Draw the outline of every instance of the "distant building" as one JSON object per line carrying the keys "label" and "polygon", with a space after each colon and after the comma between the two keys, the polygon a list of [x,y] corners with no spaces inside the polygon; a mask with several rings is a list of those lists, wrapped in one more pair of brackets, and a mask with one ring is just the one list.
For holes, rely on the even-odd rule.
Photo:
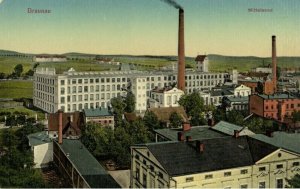
{"label": "distant building", "polygon": [[147,99],[146,78],[144,77],[133,77],[135,78],[131,78],[131,88],[133,95],[134,93],[135,99],[135,111],[140,112],[145,112],[147,109]]}
{"label": "distant building", "polygon": [[67,61],[67,57],[62,55],[37,55],[33,57],[33,61],[36,62],[41,62],[39,63],[48,62],[65,62]]}
{"label": "distant building", "polygon": [[48,133],[47,131],[41,131],[43,132],[32,133],[34,134],[29,134],[27,137],[29,142],[29,146],[30,146],[33,153],[33,157],[34,159],[33,161],[35,165],[34,164],[34,168],[40,168],[47,167],[49,162],[52,162],[53,160],[53,144],[51,139],[49,138]]}
{"label": "distant building", "polygon": [[195,60],[197,64],[197,70],[201,72],[208,72],[209,59],[208,58],[206,55],[198,55],[195,59]]}
{"label": "distant building", "polygon": [[286,179],[291,178],[299,172],[300,154],[274,146],[248,136],[239,136],[233,137],[229,136],[220,138],[206,139],[200,141],[182,142],[169,142],[154,143],[135,145],[131,147],[131,188],[185,188],[189,187],[198,188],[284,188],[286,185]]}
{"label": "distant building", "polygon": [[247,96],[241,96],[237,97],[236,96],[232,97],[228,97],[227,96],[226,101],[229,106],[227,109],[227,111],[236,110],[248,110],[249,102],[249,97]]}
{"label": "distant building", "polygon": [[238,84],[246,86],[250,88],[251,90],[251,94],[257,93],[258,82],[260,82],[259,80],[245,79],[239,79],[238,82]]}
{"label": "distant building", "polygon": [[48,123],[48,127],[49,137],[52,138],[58,138],[59,124],[62,123],[62,129],[63,137],[66,138],[74,138],[78,139],[81,135],[81,130],[84,125],[85,121],[84,118],[83,113],[79,112],[69,113],[64,113],[60,111],[60,112],[53,113],[49,114]]}
{"label": "distant building", "polygon": [[[127,92],[123,90],[126,89],[131,85],[138,84],[143,93],[146,91],[146,96],[137,96],[137,110],[145,110],[146,104],[145,99],[150,96],[150,91],[156,87],[161,88],[177,83],[177,75],[176,71],[154,71],[150,72],[133,70],[125,71],[114,71],[92,72],[78,72],[73,69],[68,70],[62,74],[57,74],[54,68],[37,68],[34,75],[33,96],[33,105],[49,113],[57,112],[60,109],[66,112],[82,111],[83,109],[88,108],[108,107],[112,98],[120,96],[125,96]],[[230,77],[230,73],[217,73],[193,71],[186,70],[186,93],[189,94],[196,90],[200,91],[209,90],[219,84],[223,84],[226,79]],[[139,82],[139,78],[146,81]],[[138,106],[140,103],[141,107]]]}
{"label": "distant building", "polygon": [[271,74],[272,72],[272,68],[270,64],[268,67],[257,67],[252,69],[252,72],[265,73]]}
{"label": "distant building", "polygon": [[240,85],[236,87],[235,87],[233,91],[234,92],[234,96],[237,97],[241,97],[239,96],[243,97],[251,95],[251,88],[244,85]]}
{"label": "distant building", "polygon": [[97,123],[102,125],[104,126],[108,126],[114,129],[114,115],[110,112],[108,108],[104,108],[100,107],[99,108],[89,109],[84,109],[83,111],[86,123],[91,122]]}
{"label": "distant building", "polygon": [[114,58],[107,58],[99,56],[96,56],[95,59],[96,63],[101,64],[117,65],[120,65],[120,62],[114,60]]}
{"label": "distant building", "polygon": [[295,111],[300,111],[300,98],[292,95],[286,94],[281,94],[277,93],[273,95],[267,95],[255,94],[250,96],[249,101],[249,112],[258,115],[262,117],[270,118],[283,122],[285,117],[287,117],[291,116],[292,112]]}
{"label": "distant building", "polygon": [[182,95],[183,97],[184,93],[182,90],[178,89],[175,86],[174,88],[168,87],[167,87],[159,89],[160,88],[156,88],[151,91],[150,92],[149,104],[151,108],[154,107],[154,108],[161,107],[177,107],[179,106],[178,102]]}
{"label": "distant building", "polygon": [[114,180],[100,164],[86,148],[79,140],[64,139],[60,145],[57,141],[53,141],[53,160],[59,171],[63,177],[65,181],[69,183],[73,188],[120,188],[119,184]]}
{"label": "distant building", "polygon": [[146,111],[152,112],[156,115],[159,121],[164,125],[168,127],[170,122],[170,120],[169,120],[172,113],[175,112],[182,118],[183,122],[187,122],[189,121],[186,113],[183,107],[181,106],[177,106],[179,107],[166,107],[154,108],[150,108]]}

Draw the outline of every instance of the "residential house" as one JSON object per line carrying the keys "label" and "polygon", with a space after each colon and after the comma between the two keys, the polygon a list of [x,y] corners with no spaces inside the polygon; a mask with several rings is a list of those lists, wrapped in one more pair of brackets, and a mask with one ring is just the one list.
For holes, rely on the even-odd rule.
{"label": "residential house", "polygon": [[178,102],[181,97],[182,96],[184,95],[184,91],[181,90],[176,88],[176,87],[173,88],[169,87],[165,87],[160,89],[158,88],[156,88],[151,91],[150,90],[150,95],[149,102],[150,108],[167,107],[176,107],[180,106]]}
{"label": "residential house", "polygon": [[104,126],[108,126],[114,129],[114,116],[111,111],[107,108],[106,108],[98,107],[100,108],[88,109],[84,109],[83,111],[86,123],[91,122],[100,124]]}

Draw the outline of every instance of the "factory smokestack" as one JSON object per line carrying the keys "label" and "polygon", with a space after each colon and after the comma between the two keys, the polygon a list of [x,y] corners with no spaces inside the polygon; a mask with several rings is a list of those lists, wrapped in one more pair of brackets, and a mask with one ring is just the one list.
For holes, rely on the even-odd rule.
{"label": "factory smokestack", "polygon": [[185,91],[185,55],[184,38],[184,11],[183,9],[179,9],[179,23],[178,40],[178,83],[177,87],[181,90]]}
{"label": "factory smokestack", "polygon": [[274,93],[276,93],[277,89],[277,63],[276,48],[276,36],[272,36],[272,80],[274,89]]}
{"label": "factory smokestack", "polygon": [[160,0],[163,1],[177,9],[183,9],[178,3],[173,0]]}

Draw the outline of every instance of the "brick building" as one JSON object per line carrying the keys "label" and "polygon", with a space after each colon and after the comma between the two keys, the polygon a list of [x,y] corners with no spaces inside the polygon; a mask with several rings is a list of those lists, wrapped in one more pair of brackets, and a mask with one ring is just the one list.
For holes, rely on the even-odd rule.
{"label": "brick building", "polygon": [[250,96],[249,99],[249,113],[253,113],[263,117],[270,118],[272,118],[281,122],[283,122],[285,117],[287,117],[291,116],[292,112],[295,111],[300,111],[300,98],[296,97],[292,95],[285,94],[281,94],[277,93],[279,94],[269,95],[255,94]]}

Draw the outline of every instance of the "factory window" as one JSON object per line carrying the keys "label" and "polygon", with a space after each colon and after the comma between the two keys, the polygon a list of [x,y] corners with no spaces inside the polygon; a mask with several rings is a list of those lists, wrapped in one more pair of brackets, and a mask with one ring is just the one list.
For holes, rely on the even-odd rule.
{"label": "factory window", "polygon": [[143,172],[143,187],[147,188],[145,187],[147,187],[147,177],[145,172]]}
{"label": "factory window", "polygon": [[283,188],[283,179],[277,179],[276,182],[276,188]]}
{"label": "factory window", "polygon": [[82,92],[82,86],[79,86],[78,88],[78,92]]}
{"label": "factory window", "polygon": [[207,175],[205,175],[205,179],[212,179],[213,177],[213,175],[211,174]]}
{"label": "factory window", "polygon": [[300,103],[298,103],[298,107],[300,107]]}
{"label": "factory window", "polygon": [[84,100],[87,101],[88,99],[88,95],[86,93],[84,96]]}
{"label": "factory window", "polygon": [[61,97],[61,103],[65,103],[65,97]]}
{"label": "factory window", "polygon": [[61,88],[61,95],[64,95],[65,93],[65,88]]}
{"label": "factory window", "polygon": [[247,184],[244,184],[240,185],[240,188],[243,189],[247,189],[248,187],[248,185]]}
{"label": "factory window", "polygon": [[277,165],[276,166],[277,169],[282,169],[283,168],[283,164],[279,164]]}
{"label": "factory window", "polygon": [[110,91],[110,85],[107,85],[106,87],[106,91]]}
{"label": "factory window", "polygon": [[158,175],[159,178],[163,179],[163,173],[161,172],[159,172]]}
{"label": "factory window", "polygon": [[289,109],[289,104],[286,104],[286,108]]}
{"label": "factory window", "polygon": [[65,80],[61,80],[61,85],[64,85],[65,84]]}
{"label": "factory window", "polygon": [[81,84],[82,83],[82,79],[78,79],[78,84]]}
{"label": "factory window", "polygon": [[140,166],[137,162],[136,167],[136,179],[139,180],[140,178],[140,169],[139,168]]}
{"label": "factory window", "polygon": [[115,82],[115,78],[112,78],[112,82]]}
{"label": "factory window", "polygon": [[91,101],[94,100],[94,95],[92,94],[91,93],[90,98]]}
{"label": "factory window", "polygon": [[76,93],[76,86],[73,86],[72,89],[72,93]]}
{"label": "factory window", "polygon": [[94,86],[90,86],[90,92],[94,92]]}
{"label": "factory window", "polygon": [[154,77],[151,77],[151,81],[154,81]]}
{"label": "factory window", "polygon": [[87,84],[88,83],[88,79],[84,79],[84,83]]}
{"label": "factory window", "polygon": [[112,85],[112,91],[115,91],[116,90],[115,85]]}
{"label": "factory window", "polygon": [[72,84],[76,84],[76,79],[72,79]]}
{"label": "factory window", "polygon": [[294,108],[294,104],[291,104],[291,108]]}
{"label": "factory window", "polygon": [[101,85],[101,91],[105,91],[105,85]]}
{"label": "factory window", "polygon": [[186,180],[186,182],[193,182],[194,181],[194,177],[187,177]]}
{"label": "factory window", "polygon": [[99,83],[99,78],[97,78],[96,80],[95,78],[95,83]]}
{"label": "factory window", "polygon": [[75,102],[76,100],[76,95],[73,95],[72,98],[72,102]]}
{"label": "factory window", "polygon": [[94,79],[90,79],[90,83],[94,83]]}
{"label": "factory window", "polygon": [[110,82],[110,78],[108,78],[107,77],[106,82]]}
{"label": "factory window", "polygon": [[295,166],[299,166],[299,162],[293,162],[292,166],[295,167]]}
{"label": "factory window", "polygon": [[105,81],[105,79],[103,78],[101,78],[101,83],[104,83]]}
{"label": "factory window", "polygon": [[117,78],[117,82],[121,82],[121,79],[119,78]]}
{"label": "factory window", "polygon": [[100,87],[98,86],[100,85],[96,85],[96,92],[99,92]]}
{"label": "factory window", "polygon": [[78,106],[79,110],[82,110],[82,104],[79,104],[79,108]]}
{"label": "factory window", "polygon": [[259,183],[259,189],[261,189],[266,188],[266,185],[264,181],[260,182]]}
{"label": "factory window", "polygon": [[71,101],[71,97],[69,96],[67,96],[67,102],[70,102]]}
{"label": "factory window", "polygon": [[90,103],[90,108],[93,109],[94,108],[94,104],[92,103]]}
{"label": "factory window", "polygon": [[71,80],[69,78],[68,80],[68,84],[71,84]]}
{"label": "factory window", "polygon": [[266,106],[266,109],[268,109],[268,106]]}
{"label": "factory window", "polygon": [[88,103],[85,103],[84,106],[85,109],[88,109]]}
{"label": "factory window", "polygon": [[224,177],[226,177],[231,176],[231,172],[224,172]]}
{"label": "factory window", "polygon": [[259,171],[261,172],[262,171],[266,171],[266,167],[259,167]]}
{"label": "factory window", "polygon": [[79,95],[78,97],[78,101],[82,101],[82,95]]}
{"label": "factory window", "polygon": [[84,86],[84,92],[88,92],[88,86]]}
{"label": "factory window", "polygon": [[248,172],[248,170],[247,169],[243,169],[243,171],[242,169],[240,173],[243,174],[247,174]]}
{"label": "factory window", "polygon": [[96,94],[96,100],[99,100],[99,94]]}

